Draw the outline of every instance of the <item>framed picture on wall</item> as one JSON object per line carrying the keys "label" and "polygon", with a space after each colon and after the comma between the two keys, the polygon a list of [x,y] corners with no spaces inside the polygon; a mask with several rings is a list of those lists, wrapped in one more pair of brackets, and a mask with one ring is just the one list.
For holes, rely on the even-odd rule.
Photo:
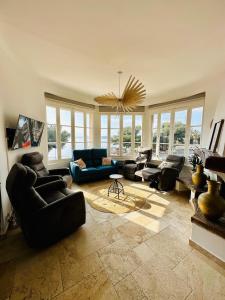
{"label": "framed picture on wall", "polygon": [[221,119],[221,120],[215,123],[214,125],[212,134],[210,142],[209,149],[210,150],[214,153],[217,152],[217,147],[218,149],[221,134],[224,123],[224,119]]}

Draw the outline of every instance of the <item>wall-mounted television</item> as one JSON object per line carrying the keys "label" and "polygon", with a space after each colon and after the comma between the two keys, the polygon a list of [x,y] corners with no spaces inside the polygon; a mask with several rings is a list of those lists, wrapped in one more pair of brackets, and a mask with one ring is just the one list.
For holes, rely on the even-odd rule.
{"label": "wall-mounted television", "polygon": [[25,149],[31,147],[39,146],[40,144],[41,139],[44,127],[44,123],[40,121],[32,119],[28,117],[21,115],[19,115],[18,121],[13,141],[12,146],[12,150],[23,148]]}

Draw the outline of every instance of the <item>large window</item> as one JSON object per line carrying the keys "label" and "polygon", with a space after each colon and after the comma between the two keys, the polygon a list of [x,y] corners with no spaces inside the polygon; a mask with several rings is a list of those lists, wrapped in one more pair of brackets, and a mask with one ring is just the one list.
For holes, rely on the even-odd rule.
{"label": "large window", "polygon": [[72,156],[72,149],[83,149],[92,147],[93,139],[93,135],[92,112],[80,111],[73,107],[61,107],[58,105],[53,103],[49,103],[46,108],[47,129],[48,133],[48,160],[53,161],[63,159],[70,159]]}
{"label": "large window", "polygon": [[108,148],[110,155],[115,156],[123,156],[121,155],[127,156],[132,155],[142,144],[142,115],[138,115],[130,113],[131,114],[101,114],[101,148]]}
{"label": "large window", "polygon": [[191,106],[183,108],[176,108],[165,110],[161,109],[152,113],[151,133],[153,153],[155,157],[163,159],[170,153],[175,155],[188,156],[191,152],[194,146],[201,146],[201,134],[203,114],[203,106]]}

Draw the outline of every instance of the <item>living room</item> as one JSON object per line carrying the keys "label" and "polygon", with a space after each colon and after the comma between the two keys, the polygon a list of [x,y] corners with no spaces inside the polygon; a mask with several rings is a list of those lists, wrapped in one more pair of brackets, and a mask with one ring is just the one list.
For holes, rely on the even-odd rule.
{"label": "living room", "polygon": [[[62,3],[48,0],[36,1],[0,1],[0,68],[0,142],[1,212],[0,259],[0,299],[165,299],[225,299],[225,281],[224,262],[225,224],[223,212],[212,220],[198,206],[202,197],[208,190],[206,178],[219,183],[221,196],[224,183],[225,129],[223,123],[225,116],[225,3],[221,1],[174,1],[166,3],[162,1],[67,1]],[[17,197],[17,189],[13,189],[16,195],[7,191],[6,182],[12,168],[16,164],[40,181],[32,168],[31,159],[37,160],[52,179],[51,187],[59,180],[60,192],[66,189],[65,198],[71,194],[80,204],[79,209],[72,206],[66,210],[65,222],[61,219],[61,228],[65,228],[65,237],[56,229],[51,235],[48,223],[43,237],[40,232],[32,232],[32,242],[46,242],[46,246],[30,247],[27,232],[18,220],[18,214],[11,198]],[[44,123],[43,132],[38,145],[19,148],[12,137],[12,145],[8,145],[10,137],[6,129],[17,130],[19,116]],[[143,90],[141,101],[126,107],[122,100],[131,74]],[[33,184],[32,191],[47,198],[43,185]],[[196,169],[200,170],[204,184],[194,184]],[[74,220],[82,215],[80,226],[76,224],[65,226],[74,214]],[[65,185],[57,169],[68,169]],[[176,156],[176,169],[168,158]],[[116,98],[103,97],[112,92]],[[21,179],[18,190],[26,180]],[[55,217],[47,215],[47,222]],[[30,197],[24,192],[24,201]],[[79,165],[80,158],[86,166]],[[38,156],[31,155],[38,151]],[[216,203],[211,211],[216,210]]]}

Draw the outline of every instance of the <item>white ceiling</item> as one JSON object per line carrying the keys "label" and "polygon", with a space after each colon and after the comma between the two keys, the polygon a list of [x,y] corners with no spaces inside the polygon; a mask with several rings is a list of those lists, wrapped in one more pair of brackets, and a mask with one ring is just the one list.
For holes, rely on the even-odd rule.
{"label": "white ceiling", "polygon": [[87,93],[93,97],[111,90],[117,92],[118,85],[117,70],[123,70],[122,82],[124,86],[130,74],[134,75],[145,84],[148,96],[146,102],[151,104],[151,99],[160,95],[166,95],[174,89],[190,84],[221,72],[225,69],[225,0],[168,0],[115,0],[111,1],[103,0],[76,1],[72,0],[19,0],[0,0],[1,39],[16,58],[24,62],[41,76],[50,80],[78,91]]}

